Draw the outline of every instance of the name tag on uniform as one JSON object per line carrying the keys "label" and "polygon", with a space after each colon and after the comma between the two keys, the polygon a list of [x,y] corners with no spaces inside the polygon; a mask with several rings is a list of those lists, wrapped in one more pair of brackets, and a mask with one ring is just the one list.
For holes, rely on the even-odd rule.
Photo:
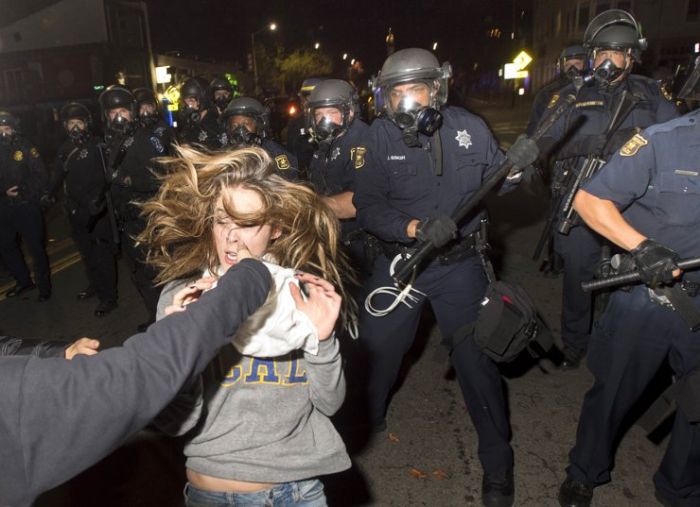
{"label": "name tag on uniform", "polygon": [[675,172],[674,173],[678,175],[687,176],[691,176],[696,177],[700,174],[696,171],[678,169],[673,171]]}
{"label": "name tag on uniform", "polygon": [[387,160],[391,161],[404,160],[406,159],[406,155],[388,155]]}
{"label": "name tag on uniform", "polygon": [[587,101],[576,103],[575,107],[578,108],[586,107],[603,106],[604,102],[600,100],[590,100],[592,101]]}

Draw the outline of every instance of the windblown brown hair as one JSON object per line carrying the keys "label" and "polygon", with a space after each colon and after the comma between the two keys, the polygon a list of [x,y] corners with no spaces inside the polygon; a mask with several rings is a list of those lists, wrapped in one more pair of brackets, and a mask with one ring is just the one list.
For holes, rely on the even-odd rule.
{"label": "windblown brown hair", "polygon": [[[345,286],[346,282],[354,280],[346,258],[339,248],[339,223],[332,211],[313,190],[301,184],[289,182],[276,173],[273,162],[264,150],[254,147],[218,153],[204,153],[185,146],[176,148],[180,157],[160,159],[166,168],[158,195],[142,205],[142,212],[147,220],[147,226],[137,239],[147,247],[147,262],[158,270],[157,283],[163,284],[173,280],[199,276],[206,265],[215,274],[218,262],[212,230],[216,216],[215,208],[219,197],[223,196],[223,207],[234,221],[241,225],[270,225],[281,230],[281,236],[271,242],[267,252],[282,266],[317,274],[331,282],[342,296],[344,301],[343,320],[347,321],[354,312]],[[244,214],[237,213],[227,198],[225,190],[238,186],[255,191],[264,202],[261,212]]]}

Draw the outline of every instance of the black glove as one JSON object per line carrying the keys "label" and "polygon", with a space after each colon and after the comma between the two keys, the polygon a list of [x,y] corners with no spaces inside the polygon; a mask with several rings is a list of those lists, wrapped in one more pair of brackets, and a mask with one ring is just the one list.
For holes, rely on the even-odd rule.
{"label": "black glove", "polygon": [[440,216],[419,222],[416,228],[416,237],[419,241],[431,243],[435,248],[439,248],[443,246],[456,236],[457,232],[457,228],[456,224],[452,218],[446,215],[440,215]]}
{"label": "black glove", "polygon": [[512,163],[514,172],[521,171],[536,161],[539,155],[539,149],[536,142],[529,138],[522,133],[516,140],[514,144],[506,151],[506,158]]}
{"label": "black glove", "polygon": [[661,285],[666,284],[671,284],[674,278],[673,271],[679,269],[677,262],[680,258],[676,252],[650,239],[646,239],[637,247],[630,251],[632,255],[641,279],[645,284],[651,288],[656,288]]}

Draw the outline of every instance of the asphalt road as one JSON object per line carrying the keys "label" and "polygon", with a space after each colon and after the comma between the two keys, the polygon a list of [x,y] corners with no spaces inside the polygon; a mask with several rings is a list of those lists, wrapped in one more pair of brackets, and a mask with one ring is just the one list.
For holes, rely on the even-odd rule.
{"label": "asphalt road", "polygon": [[[343,430],[355,465],[350,471],[324,479],[330,505],[425,506],[480,506],[481,471],[476,452],[477,439],[429,309],[423,316],[421,331],[402,368],[402,375],[388,413],[388,433],[368,440]],[[574,440],[580,404],[593,379],[585,368],[569,372],[558,371],[548,359],[538,362],[523,360],[502,369],[509,399],[515,455],[516,505],[524,507],[556,506],[556,492],[565,475],[566,456]],[[105,346],[119,345],[147,317],[122,263],[119,287],[119,308],[102,319],[92,315],[96,301],[77,301],[74,296],[87,282],[59,214],[53,213],[49,226],[54,289],[54,297],[46,303],[36,303],[36,290],[16,299],[0,301],[0,331],[4,334],[69,339],[87,335],[100,338]],[[72,481],[41,497],[38,507],[91,506],[180,506],[184,475],[179,443],[146,429],[105,460]],[[493,223],[494,256],[502,278],[517,281],[527,288],[555,333],[559,333],[560,280],[542,277],[531,257],[547,206],[546,194],[539,188],[520,189],[506,196],[487,200]],[[649,440],[641,429],[632,424],[622,439],[617,455],[612,483],[597,489],[593,505],[610,507],[627,506],[640,507],[658,505],[653,498],[652,477],[667,442],[659,432],[660,445]],[[524,128],[528,112],[526,104],[510,109],[474,104],[492,127],[501,144],[507,147]],[[9,279],[0,275],[0,284],[9,285]],[[51,431],[51,421],[47,419],[47,431]]]}

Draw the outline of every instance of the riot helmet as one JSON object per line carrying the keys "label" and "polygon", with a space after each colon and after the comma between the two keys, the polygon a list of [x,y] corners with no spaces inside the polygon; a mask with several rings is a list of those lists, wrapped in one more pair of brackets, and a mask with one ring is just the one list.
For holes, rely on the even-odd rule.
{"label": "riot helmet", "polygon": [[156,95],[152,89],[148,88],[136,88],[133,92],[136,102],[138,114],[137,113],[138,118],[142,125],[147,126],[156,124],[160,117],[159,105],[160,103]]}
{"label": "riot helmet", "polygon": [[302,107],[305,107],[307,101],[309,96],[314,89],[318,84],[324,80],[324,78],[314,77],[310,77],[303,80],[298,95],[302,102]]}
{"label": "riot helmet", "polygon": [[221,118],[224,124],[227,135],[230,143],[235,144],[260,144],[266,136],[269,122],[270,110],[257,100],[250,97],[237,97],[230,102],[223,113]]}
{"label": "riot helmet", "polygon": [[127,89],[118,85],[111,85],[102,92],[99,98],[103,119],[107,128],[113,132],[123,134],[129,133],[133,129],[136,116],[136,101],[133,94]]}
{"label": "riot helmet", "polygon": [[[647,42],[642,33],[641,26],[628,11],[617,9],[612,9],[603,12],[595,17],[589,24],[584,34],[583,45],[588,51],[595,78],[603,85],[608,85],[628,74],[631,70],[633,62],[641,62],[641,53],[647,48]],[[597,54],[604,51],[616,51],[625,54],[625,64],[621,67],[608,58],[595,65]]]}
{"label": "riot helmet", "polygon": [[431,136],[440,126],[443,118],[438,110],[446,103],[448,79],[452,76],[451,66],[447,63],[440,65],[436,57],[429,51],[417,47],[398,51],[388,57],[373,83],[373,87],[387,117],[404,132],[404,140],[410,145],[416,145],[418,132]]}
{"label": "riot helmet", "polygon": [[218,77],[213,79],[209,85],[212,95],[212,100],[221,111],[225,110],[232,98],[233,94],[233,88],[227,79]]}
{"label": "riot helmet", "polygon": [[187,124],[198,123],[202,117],[202,112],[208,108],[208,94],[209,96],[208,84],[200,78],[190,78],[183,83],[180,88],[181,112],[182,121]]}
{"label": "riot helmet", "polygon": [[[582,45],[578,44],[566,46],[561,52],[558,63],[558,67],[559,73],[571,79],[577,75],[587,67],[588,53]],[[579,69],[572,65],[567,68],[567,63],[572,60],[579,60],[583,62],[583,68]]]}
{"label": "riot helmet", "polygon": [[[337,79],[327,79],[317,84],[309,95],[306,108],[306,125],[313,140],[318,143],[329,142],[346,132],[357,113],[358,103],[357,94],[351,84],[345,81]],[[320,111],[326,108],[331,108],[338,111],[329,110]]]}
{"label": "riot helmet", "polygon": [[63,126],[70,138],[76,146],[82,146],[89,138],[89,128],[91,124],[91,116],[90,112],[86,106],[80,103],[75,102],[71,102],[64,105],[59,112],[59,116],[63,124]]}
{"label": "riot helmet", "polygon": [[19,120],[13,115],[6,111],[0,111],[0,145],[6,145],[11,144],[16,134],[19,127]]}

